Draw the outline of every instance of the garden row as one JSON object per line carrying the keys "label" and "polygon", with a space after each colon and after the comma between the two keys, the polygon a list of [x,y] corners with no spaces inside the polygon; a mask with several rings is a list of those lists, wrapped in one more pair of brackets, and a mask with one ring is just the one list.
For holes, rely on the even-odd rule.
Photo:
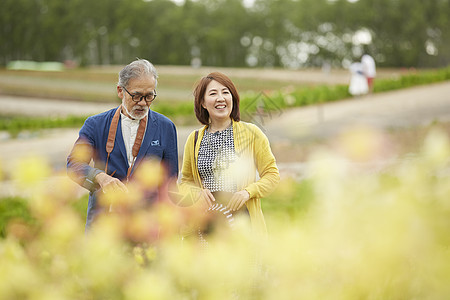
{"label": "garden row", "polygon": [[[266,110],[282,109],[324,103],[344,99],[351,97],[348,91],[348,85],[320,85],[315,86],[296,88],[286,88],[282,90],[262,92],[258,93],[249,93],[242,95],[241,102],[241,109],[244,113],[243,118],[247,115],[252,114],[259,106]],[[83,123],[86,117],[74,116],[70,116],[63,118],[32,118],[20,116],[16,117],[0,115],[0,131],[7,131],[14,136],[23,130],[34,130],[54,128],[80,127]],[[401,75],[395,78],[385,79],[379,79],[375,81],[374,89],[374,93],[378,93],[406,88],[450,80],[450,67],[440,69],[431,71],[417,71],[413,73]],[[189,102],[159,103],[154,105],[153,109],[174,119],[181,117],[193,116],[193,103]]]}

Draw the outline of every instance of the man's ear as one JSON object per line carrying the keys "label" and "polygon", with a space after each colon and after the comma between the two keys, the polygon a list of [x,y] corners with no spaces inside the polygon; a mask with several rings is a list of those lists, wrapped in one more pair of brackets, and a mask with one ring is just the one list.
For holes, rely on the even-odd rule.
{"label": "man's ear", "polygon": [[122,87],[118,85],[117,88],[117,93],[119,98],[122,99],[123,99],[123,89]]}

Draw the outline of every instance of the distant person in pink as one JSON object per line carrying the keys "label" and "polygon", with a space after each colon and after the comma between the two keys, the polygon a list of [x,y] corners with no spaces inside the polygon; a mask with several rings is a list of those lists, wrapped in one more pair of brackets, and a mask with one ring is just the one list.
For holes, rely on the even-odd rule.
{"label": "distant person in pink", "polygon": [[361,59],[361,63],[363,68],[363,72],[367,80],[368,87],[369,91],[369,93],[373,93],[373,88],[374,80],[376,76],[376,66],[375,61],[372,56],[368,54],[364,54]]}

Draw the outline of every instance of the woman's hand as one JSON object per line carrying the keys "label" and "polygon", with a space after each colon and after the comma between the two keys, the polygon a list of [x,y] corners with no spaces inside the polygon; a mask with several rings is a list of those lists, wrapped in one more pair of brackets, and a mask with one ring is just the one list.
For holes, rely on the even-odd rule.
{"label": "woman's hand", "polygon": [[200,192],[201,199],[202,197],[205,203],[206,203],[208,207],[212,206],[212,205],[215,201],[215,197],[213,195],[210,191],[211,190],[206,189],[202,189]]}
{"label": "woman's hand", "polygon": [[233,195],[227,206],[230,210],[235,211],[236,211],[242,208],[243,205],[249,200],[250,196],[248,192],[249,191],[243,190],[233,194]]}

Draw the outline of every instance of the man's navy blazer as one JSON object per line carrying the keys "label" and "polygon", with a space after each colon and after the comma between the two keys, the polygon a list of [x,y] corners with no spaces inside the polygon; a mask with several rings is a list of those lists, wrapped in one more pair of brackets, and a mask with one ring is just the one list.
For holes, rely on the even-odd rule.
{"label": "man's navy blazer", "polygon": [[[98,173],[105,171],[105,167],[107,156],[106,147],[111,121],[118,107],[108,111],[89,117],[85,122],[79,132],[79,136],[72,151],[67,160],[67,165],[69,176],[81,185],[90,191],[89,198],[86,227],[89,227],[95,216],[101,209],[97,204],[97,199],[96,194],[99,190],[99,185],[93,180]],[[170,177],[176,177],[178,174],[178,165],[177,134],[175,125],[171,120],[159,113],[149,110],[146,132],[133,168],[130,177],[132,178],[135,169],[138,168],[144,158],[150,158],[158,160],[165,166]],[[114,147],[109,157],[107,174],[111,175],[114,172],[113,176],[123,181],[126,180],[127,172],[129,166],[124,142],[122,134],[121,123],[119,119],[115,140]],[[91,146],[93,150],[93,156],[80,160],[75,150],[77,146],[87,144]],[[89,165],[91,159],[95,162],[93,167]]]}

